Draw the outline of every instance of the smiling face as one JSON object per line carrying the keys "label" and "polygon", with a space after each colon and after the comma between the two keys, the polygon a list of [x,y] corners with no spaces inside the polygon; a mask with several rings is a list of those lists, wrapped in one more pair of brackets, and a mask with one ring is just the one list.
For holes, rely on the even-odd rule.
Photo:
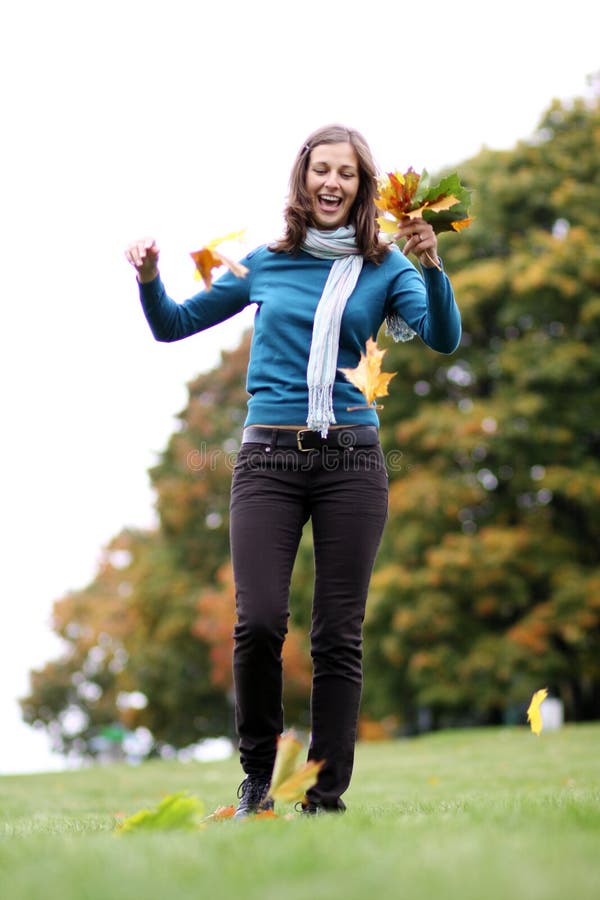
{"label": "smiling face", "polygon": [[313,227],[329,230],[348,224],[351,210],[359,188],[359,164],[357,156],[351,144],[345,142],[316,145],[311,151],[306,177],[306,189],[311,201]]}

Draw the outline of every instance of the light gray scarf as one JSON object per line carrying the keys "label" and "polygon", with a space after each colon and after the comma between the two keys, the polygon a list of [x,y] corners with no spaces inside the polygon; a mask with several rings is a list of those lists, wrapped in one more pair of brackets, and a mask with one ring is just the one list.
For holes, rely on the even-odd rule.
{"label": "light gray scarf", "polygon": [[[309,227],[301,249],[317,258],[334,260],[315,313],[311,346],[307,369],[308,403],[307,427],[319,431],[324,439],[327,435],[329,426],[336,423],[333,408],[333,387],[337,366],[341,321],[346,304],[356,285],[363,265],[363,258],[356,245],[355,229],[351,226],[342,226],[333,231],[321,231]],[[387,331],[396,340],[408,340],[416,334],[399,315],[393,314],[386,319]]]}

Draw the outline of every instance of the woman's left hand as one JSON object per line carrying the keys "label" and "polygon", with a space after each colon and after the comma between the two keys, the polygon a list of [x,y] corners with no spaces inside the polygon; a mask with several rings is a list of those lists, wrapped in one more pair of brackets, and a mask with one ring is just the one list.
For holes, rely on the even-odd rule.
{"label": "woman's left hand", "polygon": [[440,264],[437,252],[437,238],[432,226],[422,218],[407,218],[399,223],[398,230],[394,236],[396,240],[405,238],[406,242],[402,251],[405,256],[411,253],[417,256],[420,264],[425,268],[439,268]]}

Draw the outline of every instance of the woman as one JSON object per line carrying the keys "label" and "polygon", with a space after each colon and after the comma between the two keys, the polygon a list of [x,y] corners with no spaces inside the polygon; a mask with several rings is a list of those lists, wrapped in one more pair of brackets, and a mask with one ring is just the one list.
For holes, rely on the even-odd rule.
{"label": "woman", "polygon": [[[376,221],[376,171],[368,145],[358,132],[334,124],[314,132],[300,150],[292,169],[284,237],[271,247],[259,247],[242,261],[249,271],[244,279],[227,273],[206,290],[179,305],[166,295],[157,267],[159,252],[154,240],[135,241],[125,254],[137,271],[143,309],[156,340],[175,341],[219,323],[253,302],[256,306],[255,325],[247,377],[248,411],[232,482],[230,532],[237,610],[233,666],[240,754],[246,778],[240,786],[237,819],[273,805],[268,793],[277,740],[283,729],[281,651],[287,628],[289,583],[303,524],[312,519],[316,576],[311,634],[313,670],[309,759],[325,760],[316,785],[309,790],[302,810],[309,814],[346,809],[342,797],[351,779],[362,681],[362,629],[368,585],[387,514],[387,475],[378,437],[378,416],[338,368],[356,366],[368,338],[375,337],[385,319],[394,338],[405,340],[417,333],[428,346],[442,353],[452,353],[460,340],[460,318],[449,281],[438,262],[436,233],[422,218],[399,225],[398,237],[406,238],[403,252],[380,241]],[[410,253],[417,255],[423,275],[405,257]]]}

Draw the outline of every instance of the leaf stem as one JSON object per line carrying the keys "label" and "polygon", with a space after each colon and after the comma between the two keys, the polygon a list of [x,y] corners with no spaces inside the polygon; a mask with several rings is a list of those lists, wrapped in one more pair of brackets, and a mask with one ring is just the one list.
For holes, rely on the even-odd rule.
{"label": "leaf stem", "polygon": [[353,411],[367,409],[372,409],[379,410],[385,407],[381,404],[370,404],[366,405],[351,406],[346,408],[346,411]]}
{"label": "leaf stem", "polygon": [[441,267],[438,262],[432,259],[432,258],[428,252],[425,253],[425,254],[427,258],[435,267],[438,271],[442,271]]}

